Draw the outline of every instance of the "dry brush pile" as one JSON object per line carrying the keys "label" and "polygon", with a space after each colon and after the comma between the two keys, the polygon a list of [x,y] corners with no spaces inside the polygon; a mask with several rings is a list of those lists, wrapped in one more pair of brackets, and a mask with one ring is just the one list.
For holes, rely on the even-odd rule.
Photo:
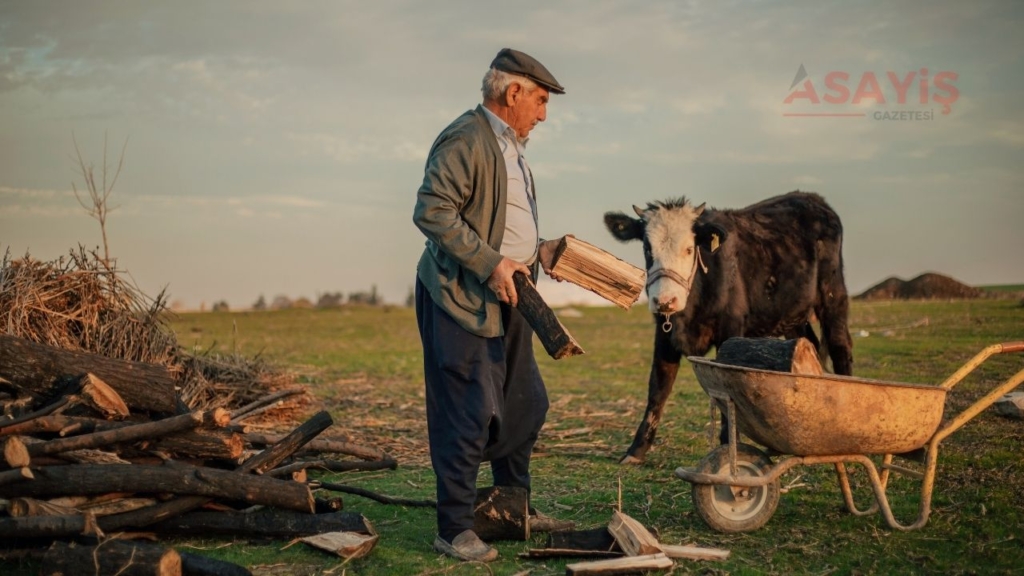
{"label": "dry brush pile", "polygon": [[345,487],[308,480],[306,469],[337,471],[395,468],[395,461],[380,450],[317,437],[334,423],[326,412],[319,412],[285,435],[260,434],[250,431],[242,421],[255,416],[292,416],[308,395],[288,374],[257,359],[219,355],[191,355],[181,349],[168,326],[165,294],[150,299],[95,253],[80,248],[51,263],[5,255],[0,266],[0,413],[0,511],[0,561],[23,554],[43,555],[43,574],[111,573],[184,574],[246,574],[246,569],[152,545],[118,543],[113,535],[142,530],[156,534],[231,535],[283,538],[319,535],[319,545],[343,555],[366,553],[376,540],[372,527],[360,514],[342,511],[341,498],[317,498],[313,491],[324,488],[345,491]]}

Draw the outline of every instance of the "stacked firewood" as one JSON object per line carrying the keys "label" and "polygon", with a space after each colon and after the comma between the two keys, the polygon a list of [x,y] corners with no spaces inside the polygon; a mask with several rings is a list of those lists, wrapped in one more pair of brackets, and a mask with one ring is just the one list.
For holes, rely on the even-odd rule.
{"label": "stacked firewood", "polygon": [[0,540],[5,547],[50,545],[44,564],[44,574],[76,575],[76,558],[85,557],[114,566],[127,557],[135,567],[145,563],[148,574],[245,574],[245,568],[233,568],[154,545],[113,543],[109,538],[118,533],[142,531],[155,534],[238,535],[287,539],[338,532],[360,535],[355,538],[325,538],[329,542],[356,542],[362,551],[375,533],[362,515],[342,510],[341,498],[318,498],[313,491],[322,487],[305,476],[307,468],[335,471],[396,468],[396,461],[377,449],[317,437],[333,424],[327,412],[317,413],[286,435],[249,433],[242,421],[294,391],[279,391],[232,410],[224,408],[188,409],[177,394],[174,379],[163,366],[122,360],[49,346],[0,334],[0,437],[4,456],[0,468]]}

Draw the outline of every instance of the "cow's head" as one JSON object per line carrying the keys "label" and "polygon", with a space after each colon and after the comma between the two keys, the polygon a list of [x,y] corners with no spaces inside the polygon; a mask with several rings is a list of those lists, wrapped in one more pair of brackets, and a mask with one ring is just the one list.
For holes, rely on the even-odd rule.
{"label": "cow's head", "polygon": [[647,291],[651,312],[668,316],[685,308],[696,274],[703,272],[703,260],[725,240],[726,234],[724,229],[717,225],[699,219],[704,211],[704,204],[694,207],[684,198],[662,202],[649,203],[645,209],[633,207],[639,218],[633,218],[621,212],[609,212],[604,215],[605,224],[614,237],[623,242],[642,238],[648,279]]}

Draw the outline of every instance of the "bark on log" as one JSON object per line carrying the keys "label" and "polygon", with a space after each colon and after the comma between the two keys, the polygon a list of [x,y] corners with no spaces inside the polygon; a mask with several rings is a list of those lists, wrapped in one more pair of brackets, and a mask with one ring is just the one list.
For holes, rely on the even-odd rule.
{"label": "bark on log", "polygon": [[335,472],[364,471],[370,471],[388,469],[398,469],[396,460],[365,461],[309,460],[294,462],[271,470],[266,474],[276,477],[287,477],[294,472],[308,469]]}
{"label": "bark on log", "polygon": [[252,576],[251,570],[242,566],[231,562],[219,560],[196,554],[187,552],[179,551],[182,562],[182,576]]}
{"label": "bark on log", "polygon": [[53,394],[56,382],[64,378],[75,378],[87,373],[93,373],[116,391],[132,411],[138,410],[165,413],[175,413],[175,380],[164,366],[119,360],[88,353],[61,349],[6,335],[0,335],[0,376],[25,393],[38,399]]}
{"label": "bark on log", "polygon": [[197,427],[202,423],[203,412],[197,411],[192,413],[175,416],[157,421],[123,427],[105,431],[58,439],[29,446],[29,453],[33,456],[52,454],[71,450],[93,448],[120,443],[133,442],[138,440],[158,438],[173,433]]}
{"label": "bark on log", "polygon": [[672,568],[674,564],[672,560],[661,553],[656,554],[570,564],[566,565],[566,574],[570,576],[604,576],[643,573],[656,571],[663,572]]}
{"label": "bark on log", "polygon": [[573,530],[550,532],[546,544],[546,548],[559,549],[570,549],[592,551],[611,551],[617,548],[615,539],[605,526],[593,529],[577,531]]}
{"label": "bark on log", "polygon": [[204,459],[208,458],[237,460],[243,453],[244,445],[241,435],[217,430],[207,430],[202,432],[190,431],[173,434],[146,445],[145,449],[165,452],[180,457]]}
{"label": "bark on log", "polygon": [[661,553],[661,547],[656,537],[637,521],[624,513],[615,510],[607,530],[613,537],[621,549],[629,556],[641,556]]}
{"label": "bark on log", "polygon": [[769,338],[743,338],[735,337],[726,340],[718,350],[715,361],[722,364],[776,371],[803,374],[822,375],[822,369],[817,353],[810,341],[804,338],[785,340]]}
{"label": "bark on log", "polygon": [[286,436],[269,448],[247,460],[242,465],[239,471],[261,474],[275,467],[315,437],[333,424],[333,420],[328,412],[320,411]]}
{"label": "bark on log", "polygon": [[278,509],[264,509],[254,513],[232,512],[215,512],[201,511],[191,512],[148,526],[147,530],[163,534],[243,536],[287,539],[326,532],[343,531],[374,534],[373,526],[363,515],[352,512],[339,512],[323,514],[302,514]]}
{"label": "bark on log", "polygon": [[478,491],[474,509],[474,521],[473,530],[481,540],[487,541],[502,540],[513,540],[518,541],[529,540],[530,534],[528,504],[528,491],[523,487],[493,486]]}
{"label": "bark on log", "polygon": [[625,555],[621,550],[609,551],[597,550],[575,549],[546,548],[540,549],[530,549],[525,553],[517,555],[522,558],[538,559],[557,558],[618,558]]}
{"label": "bark on log", "polygon": [[126,492],[150,494],[168,493],[230,499],[312,513],[314,509],[312,494],[307,486],[294,482],[209,468],[199,468],[178,464],[158,466],[130,465],[84,465],[32,468],[36,480],[0,487],[0,497],[37,497],[100,494],[112,492]]}
{"label": "bark on log", "polygon": [[95,546],[77,545],[60,541],[54,542],[44,557],[41,574],[45,576],[86,576],[107,575],[128,576],[182,576],[182,563],[180,555],[173,549],[154,545],[138,546],[131,542],[116,540],[109,540]]}
{"label": "bark on log", "polygon": [[0,472],[0,487],[5,486],[6,485],[33,479],[34,476],[28,467],[24,467]]}
{"label": "bark on log", "polygon": [[[296,454],[315,453],[335,453],[349,455],[368,461],[379,460],[388,460],[393,459],[386,453],[376,449],[336,440],[315,438],[309,441],[301,451],[297,451]],[[270,435],[255,433],[246,433],[243,437],[246,443],[256,446],[268,446],[280,442],[284,436]]]}
{"label": "bark on log", "polygon": [[555,359],[580,355],[585,353],[576,341],[560,322],[554,313],[543,300],[532,283],[526,275],[517,271],[513,276],[518,298],[517,308],[532,328],[548,354]]}
{"label": "bark on log", "polygon": [[588,243],[566,235],[561,240],[556,250],[552,267],[554,273],[568,281],[594,293],[624,309],[628,310],[637,300],[644,289],[646,276],[645,271],[630,264],[599,248]]}
{"label": "bark on log", "polygon": [[415,500],[400,498],[395,498],[377,494],[371,491],[355,487],[332,483],[316,482],[313,484],[320,488],[327,490],[357,495],[385,504],[401,505],[413,507],[436,507],[436,501],[432,500]]}

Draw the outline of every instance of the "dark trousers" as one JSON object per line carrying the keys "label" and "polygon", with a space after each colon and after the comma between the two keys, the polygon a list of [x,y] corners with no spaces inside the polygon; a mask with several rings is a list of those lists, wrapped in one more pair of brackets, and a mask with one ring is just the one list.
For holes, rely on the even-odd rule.
{"label": "dark trousers", "polygon": [[477,476],[482,462],[490,461],[495,485],[530,488],[530,456],[548,409],[548,397],[532,351],[533,331],[516,309],[501,305],[505,336],[486,338],[468,332],[432,301],[421,282],[416,282],[416,312],[423,347],[428,431],[432,465],[437,479],[437,518],[439,534],[448,541],[463,531],[472,528]]}

